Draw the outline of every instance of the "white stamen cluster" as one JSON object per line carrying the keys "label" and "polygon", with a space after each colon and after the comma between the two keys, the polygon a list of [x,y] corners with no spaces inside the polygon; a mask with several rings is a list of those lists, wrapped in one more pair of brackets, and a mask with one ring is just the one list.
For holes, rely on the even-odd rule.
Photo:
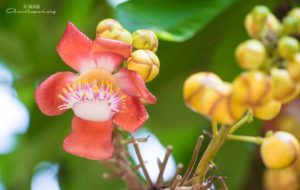
{"label": "white stamen cluster", "polygon": [[65,102],[57,108],[60,110],[64,110],[72,108],[78,103],[90,101],[90,102],[95,101],[95,102],[99,101],[106,102],[109,106],[110,110],[114,112],[119,112],[124,109],[123,108],[124,101],[123,101],[126,97],[125,95],[120,93],[120,89],[118,87],[117,89],[109,82],[99,81],[101,82],[97,81],[96,80],[90,83],[86,81],[82,80],[79,80],[71,84],[67,84],[65,89],[64,87],[63,92],[63,96],[62,94],[58,95],[59,98]]}

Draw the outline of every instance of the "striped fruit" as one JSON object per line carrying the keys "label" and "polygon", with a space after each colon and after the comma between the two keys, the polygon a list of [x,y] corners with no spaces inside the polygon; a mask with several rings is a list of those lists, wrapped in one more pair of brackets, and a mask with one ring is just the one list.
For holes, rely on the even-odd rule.
{"label": "striped fruit", "polygon": [[145,81],[146,82],[148,82],[152,80],[157,76],[159,72],[160,64],[158,57],[157,58],[156,54],[149,50],[136,50],[130,55],[132,56],[128,58],[128,62],[127,66],[129,70],[133,70],[140,74]]}
{"label": "striped fruit", "polygon": [[265,27],[265,25],[267,18],[270,13],[269,9],[267,7],[263,6],[255,6],[250,13],[246,16],[244,24],[248,34],[253,37],[259,37],[261,33]]}
{"label": "striped fruit", "polygon": [[299,95],[300,87],[290,76],[289,72],[287,70],[283,69],[273,68],[271,71],[271,76],[273,81],[274,89],[274,99],[284,104],[289,102],[293,100]]}
{"label": "striped fruit", "polygon": [[266,167],[273,169],[280,169],[285,168],[289,166],[295,162],[298,156],[299,148],[299,143],[297,139],[292,135],[289,133],[281,131],[278,131],[265,138],[260,148],[260,152],[262,157],[262,159]]}
{"label": "striped fruit", "polygon": [[292,59],[294,60],[289,61],[287,64],[287,69],[292,79],[297,82],[300,82],[300,54],[296,54],[294,58]]}
{"label": "striped fruit", "polygon": [[244,42],[238,46],[235,52],[235,55],[237,62],[241,68],[246,69],[257,69],[261,67],[266,60],[267,58],[267,54],[266,50],[264,46],[260,41],[253,39],[252,40],[248,40]]}
{"label": "striped fruit", "polygon": [[253,107],[261,105],[267,102],[272,99],[273,95],[273,86],[271,77],[270,77],[264,73],[259,71],[250,71],[248,72],[244,72],[241,74],[234,80],[233,85],[232,93],[235,100],[241,102],[241,103],[246,105],[249,107]]}
{"label": "striped fruit", "polygon": [[270,120],[277,116],[279,113],[281,109],[282,104],[280,102],[271,99],[267,102],[261,105],[257,106],[253,108],[254,116],[262,120]]}
{"label": "striped fruit", "polygon": [[155,33],[153,31],[149,30],[138,30],[133,33],[133,47],[137,49],[141,49],[148,50],[155,52],[157,51],[158,45],[158,40]]}
{"label": "striped fruit", "polygon": [[207,89],[212,87],[215,86],[221,85],[223,82],[218,76],[213,73],[209,72],[200,72],[194,74],[187,78],[184,84],[183,91],[183,95],[186,105],[194,111],[200,113],[204,113],[202,108],[201,105],[201,100],[203,97],[204,93]]}

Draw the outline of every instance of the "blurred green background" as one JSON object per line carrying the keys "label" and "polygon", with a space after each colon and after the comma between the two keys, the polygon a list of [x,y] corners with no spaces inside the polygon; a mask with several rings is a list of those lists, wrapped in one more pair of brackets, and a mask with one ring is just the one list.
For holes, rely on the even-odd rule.
{"label": "blurred green background", "polygon": [[[59,164],[58,178],[61,190],[126,189],[122,181],[109,181],[101,179],[101,175],[105,169],[97,162],[75,157],[64,152],[61,147],[63,139],[70,130],[71,112],[57,117],[47,117],[40,112],[34,100],[34,90],[39,83],[50,75],[58,71],[70,70],[59,57],[55,49],[63,33],[68,21],[73,22],[80,30],[93,39],[95,35],[95,27],[100,20],[107,18],[117,18],[124,27],[133,32],[137,29],[144,28],[155,30],[160,39],[160,45],[157,53],[161,62],[161,68],[159,76],[148,85],[151,90],[158,98],[158,103],[147,107],[151,119],[144,125],[159,138],[163,145],[173,144],[174,150],[173,155],[178,163],[188,164],[196,139],[204,130],[208,130],[209,122],[204,118],[186,108],[182,99],[182,86],[184,81],[190,74],[200,71],[213,71],[227,81],[231,81],[240,71],[234,60],[234,52],[236,45],[249,38],[243,26],[244,16],[250,11],[253,6],[260,4],[266,5],[279,16],[286,12],[290,7],[296,5],[297,1],[263,0],[190,0],[186,1],[176,0],[134,0],[121,3],[115,0],[85,0],[71,0],[57,1],[53,0],[33,1],[13,0],[15,1],[1,0],[0,5],[1,10],[0,21],[0,62],[10,69],[15,79],[13,86],[16,90],[18,97],[28,108],[30,115],[30,124],[26,133],[17,135],[17,146],[9,153],[0,155],[0,180],[4,185],[6,190],[25,190],[30,189],[32,177],[38,169],[39,163],[46,162]],[[236,142],[227,142],[215,160],[218,167],[216,173],[226,177],[229,189],[234,190],[248,190],[262,189],[261,181],[262,167],[254,145]],[[23,10],[26,5],[38,5],[40,10],[54,10],[56,14],[29,14],[7,13],[8,8]],[[253,135],[259,134],[261,130],[260,123],[256,122],[243,128],[239,133]],[[10,109],[10,107],[4,108],[0,104],[0,109]],[[14,118],[18,118],[17,112]]]}

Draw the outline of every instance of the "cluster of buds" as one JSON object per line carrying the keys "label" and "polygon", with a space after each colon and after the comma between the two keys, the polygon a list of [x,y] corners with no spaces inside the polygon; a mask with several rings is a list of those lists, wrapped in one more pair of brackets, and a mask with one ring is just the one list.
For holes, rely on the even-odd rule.
{"label": "cluster of buds", "polygon": [[160,64],[159,60],[155,53],[158,48],[158,40],[156,35],[153,31],[144,29],[138,30],[131,34],[128,30],[124,29],[118,21],[111,19],[105,19],[99,23],[97,27],[96,32],[97,37],[107,38],[121,41],[129,44],[133,46],[134,50],[131,55],[127,60],[127,64],[126,65],[129,70],[135,71],[141,75],[145,82],[148,82],[152,80],[157,76],[159,72]]}
{"label": "cluster of buds", "polygon": [[[238,64],[244,71],[234,79],[232,83],[225,82],[213,73],[207,72],[201,72],[194,74],[187,78],[184,84],[183,96],[187,106],[194,111],[207,117],[216,123],[229,126],[229,127],[238,122],[247,111],[257,118],[263,120],[271,120],[280,112],[282,105],[290,102],[296,98],[300,92],[300,60],[299,43],[294,34],[299,34],[298,29],[292,32],[287,27],[292,28],[286,22],[286,17],[283,24],[273,15],[267,7],[263,6],[257,6],[245,17],[245,28],[252,39],[246,41],[237,46],[235,53],[235,57]],[[270,132],[264,137],[252,137],[248,138],[232,136],[233,139],[248,140],[261,145],[261,157],[267,168],[277,169],[284,168],[290,165],[296,160],[299,150],[299,145],[297,139],[291,134],[284,132],[278,132],[274,133]],[[300,9],[293,9],[287,16],[289,21],[293,16],[300,24]],[[232,127],[231,134],[235,131],[235,127]]]}

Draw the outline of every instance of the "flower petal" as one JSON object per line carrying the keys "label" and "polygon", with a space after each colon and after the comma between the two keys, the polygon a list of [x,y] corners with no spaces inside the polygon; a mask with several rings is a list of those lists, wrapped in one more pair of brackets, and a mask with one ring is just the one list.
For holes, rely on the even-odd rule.
{"label": "flower petal", "polygon": [[109,159],[113,155],[114,149],[112,138],[112,132],[113,128],[111,120],[103,122],[94,122],[82,119],[74,116],[72,122],[72,132],[64,139],[63,147],[65,151],[77,156],[82,157],[93,160],[104,160]]}
{"label": "flower petal", "polygon": [[156,103],[156,98],[147,88],[143,79],[137,72],[128,70],[129,69],[123,68],[120,71],[114,75],[118,81],[119,84],[124,91],[129,94],[133,96],[136,96],[145,100],[147,104],[148,103],[152,104]]}
{"label": "flower petal", "polygon": [[71,83],[72,79],[77,76],[71,72],[59,72],[52,75],[40,84],[38,88],[36,89],[35,94],[35,98],[39,108],[44,114],[50,116],[59,115],[65,112],[65,110],[59,110],[57,107],[62,104],[63,104],[63,101],[57,97],[60,94],[62,94],[63,88],[67,85],[65,84]]}
{"label": "flower petal", "polygon": [[127,95],[125,103],[125,110],[116,114],[114,117],[114,121],[117,125],[130,132],[134,132],[135,131],[140,127],[142,126],[145,121],[149,118],[148,114],[144,106],[140,101],[138,98]]}
{"label": "flower petal", "polygon": [[95,64],[90,54],[90,50],[92,43],[92,41],[86,36],[81,32],[70,22],[69,22],[64,33],[62,38],[57,47],[57,49],[58,53],[65,63],[77,71],[80,71],[82,67],[91,64]]}
{"label": "flower petal", "polygon": [[123,42],[111,39],[101,38],[96,38],[93,42],[93,44],[91,48],[91,52],[93,56],[97,63],[97,66],[108,71],[109,72],[111,72],[117,67],[126,59],[131,55],[131,45]]}

